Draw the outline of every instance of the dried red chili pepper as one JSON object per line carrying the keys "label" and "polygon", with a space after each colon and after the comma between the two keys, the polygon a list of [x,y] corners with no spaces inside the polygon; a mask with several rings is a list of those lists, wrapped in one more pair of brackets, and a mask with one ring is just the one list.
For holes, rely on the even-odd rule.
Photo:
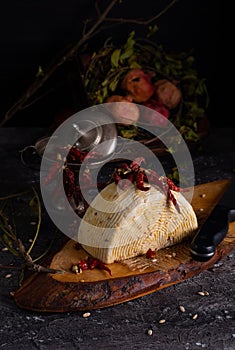
{"label": "dried red chili pepper", "polygon": [[44,186],[51,182],[55,177],[58,173],[59,172],[62,170],[62,164],[63,166],[62,162],[56,161],[58,162],[54,162],[51,167],[50,166],[49,172],[45,179],[43,180],[42,185]]}
{"label": "dried red chili pepper", "polygon": [[86,259],[87,264],[89,269],[93,269],[96,268],[101,269],[107,271],[111,276],[111,270],[102,262],[98,259],[94,258],[90,256]]}
{"label": "dried red chili pepper", "polygon": [[150,248],[149,248],[146,253],[146,258],[148,259],[152,259],[156,257],[156,252],[154,251]]}
{"label": "dried red chili pepper", "polygon": [[90,268],[89,267],[87,261],[84,259],[83,259],[79,261],[78,265],[82,270],[86,270]]}
{"label": "dried red chili pepper", "polygon": [[67,158],[67,162],[70,163],[78,163],[78,164],[82,162],[83,155],[82,153],[77,147],[73,146],[74,147],[71,147],[68,153]]}
{"label": "dried red chili pepper", "polygon": [[145,176],[144,172],[139,170],[136,175],[135,181],[136,183],[137,188],[143,191],[148,191],[150,188],[150,186],[144,184],[144,180]]}
{"label": "dried red chili pepper", "polygon": [[175,185],[173,181],[170,179],[166,177],[166,181],[170,189],[176,192],[184,191],[183,190],[183,189]]}
{"label": "dried red chili pepper", "polygon": [[75,179],[74,172],[67,167],[64,170],[63,174],[64,188],[68,201],[70,202],[74,194],[76,189],[75,184]]}
{"label": "dried red chili pepper", "polygon": [[139,168],[142,163],[146,163],[145,159],[142,157],[138,157],[134,159],[130,165],[130,168],[134,171],[138,171]]}

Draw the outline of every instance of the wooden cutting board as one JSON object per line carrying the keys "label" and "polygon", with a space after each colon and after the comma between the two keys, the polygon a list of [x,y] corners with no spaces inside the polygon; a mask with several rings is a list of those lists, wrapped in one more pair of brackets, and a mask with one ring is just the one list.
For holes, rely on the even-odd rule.
{"label": "wooden cutting board", "polygon": [[[64,274],[55,274],[33,273],[24,280],[20,288],[15,292],[14,297],[17,306],[24,309],[42,312],[67,312],[83,310],[88,310],[107,307],[146,295],[182,281],[198,274],[205,270],[211,268],[219,260],[228,254],[235,246],[235,222],[230,224],[228,233],[225,238],[218,247],[215,255],[208,262],[199,262],[192,259],[189,250],[190,241],[185,241],[172,247],[163,249],[157,252],[157,261],[153,266],[142,269],[137,268],[133,270],[130,264],[115,263],[108,265],[112,273],[112,277],[107,271],[95,269],[91,270],[85,270],[77,275],[70,270],[72,265],[77,263],[82,258],[87,257],[88,254],[72,240],[68,241],[59,252],[55,253],[49,260],[48,267],[55,269],[63,270]],[[230,184],[230,180],[226,179],[195,186],[192,204],[198,219],[200,227],[205,222],[210,212],[222,196],[224,192]]]}

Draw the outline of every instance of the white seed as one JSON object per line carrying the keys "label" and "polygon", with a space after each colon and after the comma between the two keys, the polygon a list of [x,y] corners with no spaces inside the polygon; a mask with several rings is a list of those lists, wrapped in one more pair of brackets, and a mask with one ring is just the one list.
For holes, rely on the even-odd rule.
{"label": "white seed", "polygon": [[165,323],[167,321],[164,319],[160,319],[159,322],[161,324]]}
{"label": "white seed", "polygon": [[192,318],[195,320],[198,318],[198,314],[194,314]]}
{"label": "white seed", "polygon": [[180,311],[184,313],[186,311],[184,306],[180,305],[179,307]]}
{"label": "white seed", "polygon": [[83,314],[83,317],[86,318],[90,316],[92,314],[89,312],[87,312]]}
{"label": "white seed", "polygon": [[8,279],[12,277],[12,274],[9,274],[5,275],[5,278]]}
{"label": "white seed", "polygon": [[202,296],[204,296],[205,295],[203,291],[199,291],[198,294]]}
{"label": "white seed", "polygon": [[10,291],[9,294],[10,296],[14,297],[15,293],[14,291]]}
{"label": "white seed", "polygon": [[209,294],[209,292],[205,291],[199,291],[198,294],[202,296],[208,296]]}
{"label": "white seed", "polygon": [[34,221],[31,221],[30,224],[31,225],[35,225],[38,224]]}
{"label": "white seed", "polygon": [[74,265],[71,267],[71,271],[75,273],[75,274],[79,274],[80,270],[78,266],[76,265]]}
{"label": "white seed", "polygon": [[204,211],[204,208],[200,208],[199,210],[200,212]]}
{"label": "white seed", "polygon": [[148,331],[148,335],[151,336],[153,333],[152,329],[149,329]]}
{"label": "white seed", "polygon": [[29,239],[28,242],[31,243],[34,241],[31,239]]}
{"label": "white seed", "polygon": [[152,262],[157,262],[157,260],[158,259],[154,258],[153,257]]}
{"label": "white seed", "polygon": [[8,248],[7,247],[3,247],[1,250],[2,252],[7,251],[8,251]]}
{"label": "white seed", "polygon": [[206,196],[206,194],[204,193],[200,195],[201,198],[205,198]]}
{"label": "white seed", "polygon": [[176,255],[175,251],[174,253],[173,251],[172,256],[175,257]]}

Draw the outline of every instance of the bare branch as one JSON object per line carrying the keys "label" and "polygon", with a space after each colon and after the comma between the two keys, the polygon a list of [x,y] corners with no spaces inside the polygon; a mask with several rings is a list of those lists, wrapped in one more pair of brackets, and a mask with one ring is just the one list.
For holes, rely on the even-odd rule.
{"label": "bare branch", "polygon": [[109,13],[118,1],[119,0],[111,0],[110,3],[102,13],[99,10],[97,1],[95,2],[96,10],[99,16],[95,23],[91,27],[88,31],[87,28],[87,20],[85,22],[82,35],[80,40],[65,54],[55,63],[51,64],[43,75],[38,76],[36,79],[23,94],[10,108],[5,114],[4,118],[0,122],[0,127],[4,126],[17,112],[23,109],[27,106],[27,101],[41,88],[60,66],[62,66],[66,61],[74,56],[77,52],[84,44],[86,42],[102,30],[100,27],[104,22],[121,23],[133,23],[147,25],[151,23],[157,19],[173,6],[178,0],[174,0],[169,3],[162,11],[155,16],[145,20],[130,19],[116,18],[109,18],[107,17]]}
{"label": "bare branch", "polygon": [[153,17],[146,19],[140,19],[122,18],[110,18],[108,17],[104,20],[110,22],[126,23],[130,23],[142,25],[148,25],[153,22],[155,21],[168,11],[178,0],[172,0],[165,8],[156,15]]}
{"label": "bare branch", "polygon": [[41,265],[35,264],[32,259],[30,255],[26,252],[25,248],[21,240],[19,238],[18,240],[19,250],[22,256],[25,261],[25,266],[26,266],[28,270],[36,272],[50,273],[57,274],[61,274],[64,272],[61,270],[57,270],[45,267]]}

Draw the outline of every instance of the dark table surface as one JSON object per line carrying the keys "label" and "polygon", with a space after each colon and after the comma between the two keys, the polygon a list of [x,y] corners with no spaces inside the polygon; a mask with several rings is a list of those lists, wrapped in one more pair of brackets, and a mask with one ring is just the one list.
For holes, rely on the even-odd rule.
{"label": "dark table surface", "polygon": [[[26,311],[18,308],[10,294],[18,287],[19,271],[0,268],[1,289],[0,320],[0,349],[16,349],[20,350],[49,349],[65,350],[76,349],[86,350],[91,349],[138,349],[181,350],[185,349],[192,350],[196,349],[235,350],[235,273],[234,250],[229,255],[215,265],[213,269],[204,272],[179,284],[164,289],[144,297],[112,307],[92,311],[89,317],[83,318],[84,312],[43,314]],[[26,189],[33,185],[38,187],[39,179],[39,171],[25,167],[20,161],[20,152],[24,147],[34,143],[39,138],[45,135],[45,130],[41,128],[1,128],[0,133],[0,159],[1,169],[0,196]],[[212,129],[207,136],[197,148],[192,151],[192,157],[195,169],[196,184],[204,183],[220,179],[235,178],[235,129],[229,128]],[[1,245],[0,252],[0,264],[5,266],[17,262],[9,252],[3,250]],[[39,252],[46,244],[48,237],[43,237],[36,248]],[[51,224],[50,220],[42,223],[42,232],[46,232]],[[207,290],[210,295],[204,296],[199,296],[198,291]],[[179,309],[180,304],[186,308],[183,314]],[[197,320],[192,318],[194,314],[198,314]],[[159,319],[164,319],[166,323],[159,323]],[[153,330],[152,335],[147,334],[149,329]],[[235,195],[231,192],[231,202]]]}

